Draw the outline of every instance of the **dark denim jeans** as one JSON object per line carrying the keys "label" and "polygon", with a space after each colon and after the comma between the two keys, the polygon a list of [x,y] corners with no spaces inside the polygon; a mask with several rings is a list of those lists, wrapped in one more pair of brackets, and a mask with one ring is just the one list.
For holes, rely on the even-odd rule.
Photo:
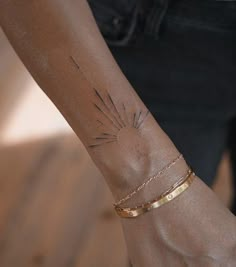
{"label": "dark denim jeans", "polygon": [[[96,4],[92,8],[101,30],[105,37],[114,56],[122,70],[141,98],[155,117],[158,122],[167,133],[195,171],[209,187],[213,183],[217,167],[224,151],[229,147],[232,157],[233,166],[236,175],[236,1],[197,0],[146,1],[147,5],[143,5],[144,1],[126,1],[132,8],[124,8],[125,12],[118,12],[114,7],[111,0],[106,1],[107,14],[103,13],[95,6],[103,6],[103,11],[105,6],[98,4],[106,0],[94,0]],[[103,22],[114,21],[107,26],[112,33],[111,35],[108,30],[104,31],[105,27],[100,21],[103,15]]]}

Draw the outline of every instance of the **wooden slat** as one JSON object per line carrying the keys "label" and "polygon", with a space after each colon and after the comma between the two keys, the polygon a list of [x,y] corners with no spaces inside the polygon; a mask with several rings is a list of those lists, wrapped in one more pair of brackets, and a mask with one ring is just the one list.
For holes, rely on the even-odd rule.
{"label": "wooden slat", "polygon": [[[118,219],[111,209],[112,198],[102,177],[75,136],[66,138],[51,139],[33,143],[20,145],[8,148],[1,148],[5,158],[0,166],[2,189],[0,196],[0,214],[2,223],[0,230],[0,266],[9,267],[29,267],[33,266],[58,267],[85,267],[94,266],[98,267],[115,266],[127,267],[127,258],[123,236]],[[94,261],[87,261],[93,257]],[[107,249],[111,252],[106,255]]]}
{"label": "wooden slat", "polygon": [[108,190],[105,190],[105,195],[103,201],[102,209],[100,210],[99,215],[91,230],[87,243],[84,244],[83,250],[79,252],[77,263],[74,267],[82,267],[86,266],[95,267],[99,266],[106,267],[128,267],[129,263],[125,244],[123,234],[120,223],[117,216],[111,206],[112,199]]}
{"label": "wooden slat", "polygon": [[[13,146],[3,147],[0,148],[0,219],[0,234],[7,230],[3,228],[12,220],[14,220],[14,214],[19,204],[21,198],[24,198],[26,191],[30,189],[31,184],[34,183],[35,177],[34,173],[39,172],[42,166],[42,159],[46,160],[45,159],[50,152],[53,149],[49,140],[46,146],[43,142],[41,142],[24,144],[24,145],[17,147]],[[2,238],[2,233],[0,236],[0,241]]]}

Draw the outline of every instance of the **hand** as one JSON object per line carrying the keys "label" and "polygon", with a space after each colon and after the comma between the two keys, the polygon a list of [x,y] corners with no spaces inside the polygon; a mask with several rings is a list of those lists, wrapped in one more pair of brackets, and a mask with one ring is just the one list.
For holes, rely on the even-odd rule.
{"label": "hand", "polygon": [[177,198],[163,206],[134,219],[121,219],[127,242],[129,254],[134,267],[142,267],[147,266],[152,267],[182,267],[186,266],[193,267],[210,267],[225,266],[230,267],[236,266],[236,221],[234,215],[225,207],[211,190],[210,190],[197,176],[191,186]]}

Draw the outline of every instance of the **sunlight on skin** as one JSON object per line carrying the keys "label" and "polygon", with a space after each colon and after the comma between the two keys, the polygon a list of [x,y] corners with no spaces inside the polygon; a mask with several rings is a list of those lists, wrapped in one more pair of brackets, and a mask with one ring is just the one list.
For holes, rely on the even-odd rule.
{"label": "sunlight on skin", "polygon": [[11,115],[9,117],[2,131],[0,142],[2,145],[13,144],[23,142],[31,140],[43,138],[55,135],[66,133],[72,133],[71,128],[53,104],[48,98],[40,89],[36,83],[31,79],[27,86],[25,89],[25,96],[20,99]]}
{"label": "sunlight on skin", "polygon": [[38,139],[65,133],[72,133],[71,128],[50,100],[43,92],[32,78],[15,52],[1,29],[0,30],[0,64],[1,110],[1,118],[0,145],[6,145],[24,142],[30,140]]}

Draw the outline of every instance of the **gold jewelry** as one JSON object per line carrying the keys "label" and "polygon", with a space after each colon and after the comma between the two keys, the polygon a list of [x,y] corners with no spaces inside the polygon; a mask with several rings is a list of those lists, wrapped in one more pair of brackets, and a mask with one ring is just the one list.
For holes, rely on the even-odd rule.
{"label": "gold jewelry", "polygon": [[121,199],[112,205],[117,206],[123,203],[127,200],[131,198],[132,196],[138,192],[144,187],[148,185],[151,181],[159,177],[165,172],[178,162],[184,156],[181,154],[170,163],[162,169],[156,174],[153,176],[149,178],[134,190],[131,192],[126,196]]}
{"label": "gold jewelry", "polygon": [[174,199],[182,193],[190,186],[194,179],[195,175],[195,174],[190,168],[187,175],[186,174],[183,180],[181,177],[181,182],[179,181],[176,183],[169,189],[163,193],[157,198],[153,200],[143,204],[142,205],[131,208],[127,207],[123,208],[119,206],[115,206],[115,209],[117,213],[120,217],[127,218],[133,218],[159,207],[165,204]]}
{"label": "gold jewelry", "polygon": [[181,177],[180,178],[178,181],[173,184],[170,188],[163,192],[160,196],[160,198],[168,194],[169,193],[170,193],[177,187],[183,183],[189,176],[189,175],[194,174],[191,167],[189,167],[189,168],[186,175],[185,175]]}

